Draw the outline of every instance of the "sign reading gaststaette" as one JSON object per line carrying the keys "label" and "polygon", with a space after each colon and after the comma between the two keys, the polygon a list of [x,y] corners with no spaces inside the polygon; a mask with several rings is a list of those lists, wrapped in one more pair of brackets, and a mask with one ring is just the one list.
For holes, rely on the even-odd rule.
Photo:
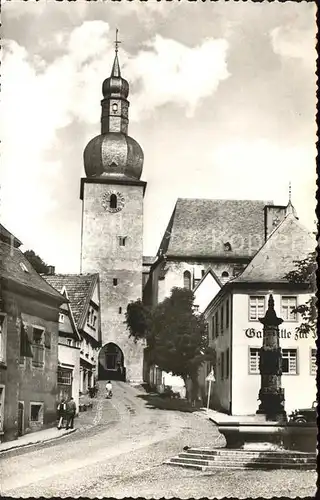
{"label": "sign reading gaststaette", "polygon": [[[285,329],[281,329],[278,334],[279,338],[282,339],[292,339],[296,340],[312,338],[312,339],[316,339],[316,333],[314,332],[306,333],[308,332],[294,332],[288,331]],[[263,338],[263,332],[259,330],[257,330],[253,328],[248,328],[244,330],[246,337],[251,338]]]}

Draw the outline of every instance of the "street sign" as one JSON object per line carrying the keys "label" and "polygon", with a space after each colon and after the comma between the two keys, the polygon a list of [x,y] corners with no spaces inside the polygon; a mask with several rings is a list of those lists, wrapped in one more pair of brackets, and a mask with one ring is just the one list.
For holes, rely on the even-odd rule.
{"label": "street sign", "polygon": [[211,371],[206,378],[206,381],[213,382],[215,382],[214,372],[212,369]]}

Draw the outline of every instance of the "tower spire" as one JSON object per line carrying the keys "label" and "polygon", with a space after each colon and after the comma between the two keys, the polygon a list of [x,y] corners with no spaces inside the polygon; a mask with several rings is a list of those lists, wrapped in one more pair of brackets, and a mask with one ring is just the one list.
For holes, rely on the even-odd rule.
{"label": "tower spire", "polygon": [[114,42],[115,48],[115,57],[112,69],[111,76],[112,77],[121,77],[120,67],[118,57],[118,48],[121,41],[118,40],[118,29],[116,29],[116,38]]}
{"label": "tower spire", "polygon": [[289,183],[289,196],[288,203],[286,209],[286,214],[287,216],[290,212],[291,213],[298,219],[296,211],[292,203],[292,191],[291,180]]}
{"label": "tower spire", "polygon": [[289,181],[289,203],[291,203],[291,181]]}

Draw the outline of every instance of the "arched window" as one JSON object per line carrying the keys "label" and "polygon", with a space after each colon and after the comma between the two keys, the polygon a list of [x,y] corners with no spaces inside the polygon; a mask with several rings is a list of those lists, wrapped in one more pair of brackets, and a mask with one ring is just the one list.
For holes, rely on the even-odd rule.
{"label": "arched window", "polygon": [[184,288],[191,289],[191,273],[189,271],[185,271],[183,274]]}
{"label": "arched window", "polygon": [[221,276],[223,277],[221,278],[228,278],[229,277],[229,273],[227,271],[223,271]]}
{"label": "arched window", "polygon": [[228,252],[233,250],[232,249],[230,242],[226,242],[225,244],[224,242],[224,250]]}
{"label": "arched window", "polygon": [[115,209],[117,208],[117,196],[115,194],[111,194],[110,199],[110,208]]}

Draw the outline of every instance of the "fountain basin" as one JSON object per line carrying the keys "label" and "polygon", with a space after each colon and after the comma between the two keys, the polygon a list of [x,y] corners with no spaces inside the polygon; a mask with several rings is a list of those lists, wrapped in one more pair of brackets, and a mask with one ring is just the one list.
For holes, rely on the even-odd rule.
{"label": "fountain basin", "polygon": [[275,450],[293,450],[305,452],[315,452],[317,445],[317,426],[314,424],[296,424],[292,423],[286,424],[280,424],[277,422],[214,422],[218,427],[219,432],[226,438],[226,447],[230,449]]}

